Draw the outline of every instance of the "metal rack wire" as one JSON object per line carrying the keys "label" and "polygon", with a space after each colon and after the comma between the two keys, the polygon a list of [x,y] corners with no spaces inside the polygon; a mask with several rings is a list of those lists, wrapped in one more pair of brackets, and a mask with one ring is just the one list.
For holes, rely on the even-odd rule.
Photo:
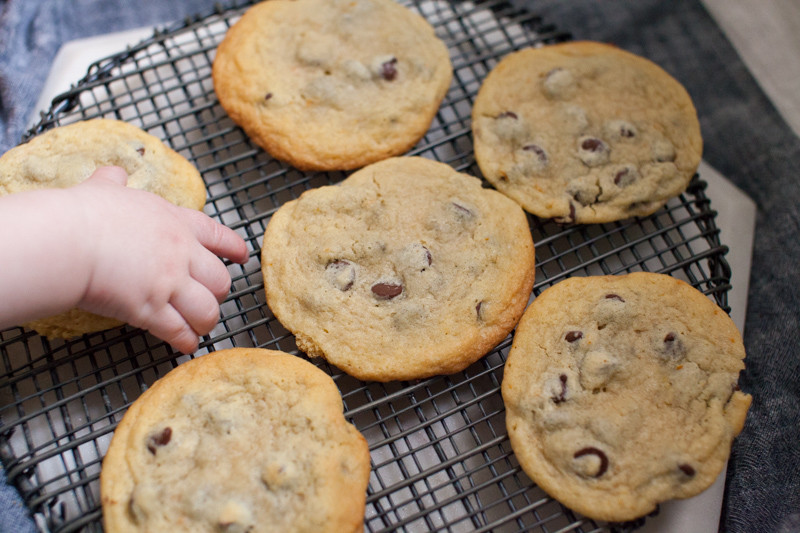
{"label": "metal rack wire", "polygon": [[[234,346],[256,346],[298,353],[292,336],[276,320],[265,303],[259,259],[262,234],[276,208],[308,189],[342,180],[345,173],[303,173],[275,160],[251,143],[218,106],[210,76],[214,51],[227,29],[252,2],[235,2],[166,28],[129,50],[91,65],[87,75],[69,91],[57,97],[29,137],[58,125],[101,116],[129,121],[159,137],[198,167],[209,189],[205,213],[236,230],[249,244],[251,260],[244,266],[229,264],[234,284],[218,326],[204,338],[197,355]],[[370,442],[372,461],[365,525],[367,531],[529,531],[544,532],[632,530],[642,523],[600,524],[573,514],[536,487],[520,469],[507,440],[500,389],[504,361],[512,341],[509,337],[480,361],[461,373],[417,382],[370,383],[356,380],[323,362],[314,361],[333,376],[342,394],[346,415]],[[18,487],[41,532],[102,531],[98,477],[113,430],[128,406],[153,382],[186,359],[150,335],[128,326],[66,341],[50,341],[20,327],[0,332],[0,456],[9,480]],[[668,273],[691,283],[726,309],[730,274],[701,179],[696,176],[687,191],[650,217],[599,225],[566,227],[530,216],[537,256],[535,295],[568,276],[623,273],[640,270]],[[516,9],[504,0],[467,1],[407,0],[403,4],[427,17],[450,49],[455,79],[430,130],[411,153],[439,160],[467,173],[481,176],[473,157],[470,129],[471,106],[482,79],[501,57],[517,49],[570,38],[530,13]]]}

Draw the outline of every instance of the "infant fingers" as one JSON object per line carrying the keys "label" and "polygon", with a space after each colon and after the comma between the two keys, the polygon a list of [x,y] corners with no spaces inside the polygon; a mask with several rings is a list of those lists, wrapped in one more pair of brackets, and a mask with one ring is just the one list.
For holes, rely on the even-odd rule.
{"label": "infant fingers", "polygon": [[192,278],[207,288],[216,298],[218,303],[222,303],[229,293],[231,285],[231,276],[224,264],[216,255],[201,247],[200,252],[193,255],[190,261],[189,268],[189,273]]}
{"label": "infant fingers", "polygon": [[216,298],[206,287],[194,280],[189,280],[180,290],[173,294],[169,302],[198,335],[207,334],[219,321],[219,306]]}
{"label": "infant fingers", "polygon": [[187,209],[181,208],[189,219],[194,235],[202,245],[216,255],[222,257],[227,258],[237,263],[242,264],[248,261],[248,252],[247,247],[243,239],[231,229],[215,222],[209,217],[203,213]]}
{"label": "infant fingers", "polygon": [[175,349],[185,354],[191,354],[197,350],[199,343],[198,334],[192,329],[184,318],[173,306],[168,304],[163,307],[153,314],[148,323],[141,326],[155,336],[167,342]]}
{"label": "infant fingers", "polygon": [[122,168],[118,166],[104,166],[96,169],[87,181],[100,179],[101,177],[120,185],[125,186],[127,183],[128,176],[126,171]]}

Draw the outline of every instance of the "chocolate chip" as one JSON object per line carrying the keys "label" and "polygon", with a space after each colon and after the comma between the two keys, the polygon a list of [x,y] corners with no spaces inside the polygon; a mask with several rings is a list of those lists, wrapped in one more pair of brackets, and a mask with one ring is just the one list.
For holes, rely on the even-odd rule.
{"label": "chocolate chip", "polygon": [[580,331],[569,331],[565,336],[565,340],[570,343],[572,343],[582,338],[583,336],[582,332]]}
{"label": "chocolate chip", "polygon": [[422,246],[422,247],[424,251],[424,256],[428,266],[432,265],[432,256],[428,248],[424,246]]}
{"label": "chocolate chip", "polygon": [[616,169],[612,168],[613,176],[613,183],[618,187],[623,188],[633,184],[641,177],[637,168],[633,166],[627,166],[625,167]]}
{"label": "chocolate chip", "polygon": [[579,137],[577,147],[577,155],[584,164],[589,167],[596,167],[607,163],[610,157],[610,150],[607,144],[599,138],[593,137]]}
{"label": "chocolate chip", "polygon": [[602,140],[595,138],[587,138],[582,141],[581,146],[582,149],[587,151],[594,152],[603,152],[606,148],[605,144]]}
{"label": "chocolate chip", "polygon": [[627,126],[623,125],[620,128],[619,133],[621,137],[626,138],[631,138],[636,136],[636,132],[631,128]]}
{"label": "chocolate chip", "polygon": [[143,147],[140,148],[136,150],[138,152],[140,156],[144,156],[145,150],[145,148]]}
{"label": "chocolate chip", "polygon": [[547,153],[545,151],[542,147],[536,144],[527,144],[521,148],[525,151],[532,152],[536,154],[542,163],[546,163],[548,159]]}
{"label": "chocolate chip", "polygon": [[346,260],[337,260],[330,263],[326,266],[326,274],[329,280],[335,287],[344,292],[352,288],[356,278],[356,270],[354,265],[350,262]]}
{"label": "chocolate chip", "polygon": [[673,359],[681,359],[685,354],[685,349],[681,340],[674,332],[669,332],[665,337],[663,341],[664,343],[664,356]]}
{"label": "chocolate chip", "polygon": [[624,303],[625,301],[623,298],[616,294],[608,294],[604,296],[606,297],[604,298],[609,299],[617,300]]}
{"label": "chocolate chip", "polygon": [[156,448],[167,445],[171,439],[172,431],[170,427],[166,427],[159,433],[150,436],[147,443],[147,448],[154,456],[156,453]]}
{"label": "chocolate chip", "polygon": [[480,301],[476,306],[476,310],[477,318],[480,320],[484,319],[483,318],[482,313],[483,301]]}
{"label": "chocolate chip", "polygon": [[602,476],[607,470],[609,461],[605,453],[597,448],[593,447],[587,447],[580,450],[574,453],[574,458],[577,459],[583,456],[588,455],[594,455],[598,457],[601,462],[600,467],[597,473],[593,477],[597,478]]}
{"label": "chocolate chip", "polygon": [[596,203],[599,197],[599,194],[592,194],[591,192],[583,190],[573,191],[572,194],[573,199],[579,203],[584,206],[588,206]]}
{"label": "chocolate chip", "polygon": [[511,111],[506,111],[497,115],[495,118],[499,119],[502,118],[507,118],[518,119],[518,115],[515,113]]}
{"label": "chocolate chip", "polygon": [[398,73],[396,67],[397,62],[398,62],[397,58],[393,58],[381,64],[381,75],[385,80],[389,81],[393,81],[396,77]]}
{"label": "chocolate chip", "polygon": [[561,391],[559,395],[552,398],[553,402],[557,404],[561,403],[566,401],[567,386],[568,378],[566,374],[561,374],[559,377],[561,385]]}
{"label": "chocolate chip", "polygon": [[270,100],[273,96],[274,95],[270,92],[266,94],[264,98],[265,101]]}
{"label": "chocolate chip", "polygon": [[381,299],[390,299],[394,298],[402,293],[404,287],[400,284],[388,283],[377,283],[370,287],[375,296]]}
{"label": "chocolate chip", "polygon": [[681,464],[677,467],[687,476],[690,477],[694,477],[696,473],[696,471],[691,465],[687,464],[683,463],[685,464]]}
{"label": "chocolate chip", "polygon": [[576,219],[576,210],[574,205],[571,201],[569,204],[569,213],[568,217],[558,217],[554,219],[556,223],[563,224],[567,224],[574,223]]}
{"label": "chocolate chip", "polygon": [[460,204],[455,202],[451,202],[451,206],[452,205],[456,208],[456,212],[462,216],[471,218],[474,214],[473,211],[466,207]]}

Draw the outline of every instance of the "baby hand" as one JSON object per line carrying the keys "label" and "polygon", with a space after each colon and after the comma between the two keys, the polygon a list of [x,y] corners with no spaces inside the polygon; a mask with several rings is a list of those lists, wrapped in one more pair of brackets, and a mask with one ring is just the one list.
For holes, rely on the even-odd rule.
{"label": "baby hand", "polygon": [[128,175],[120,167],[102,167],[83,183],[68,190],[86,233],[78,245],[87,267],[86,288],[77,306],[82,309],[121,320],[149,331],[183,353],[191,353],[197,349],[199,336],[208,333],[219,321],[219,305],[229,292],[231,281],[228,271],[217,255],[241,264],[249,260],[245,241],[232,230],[215,222],[203,213],[175,205],[154,194],[125,187]]}

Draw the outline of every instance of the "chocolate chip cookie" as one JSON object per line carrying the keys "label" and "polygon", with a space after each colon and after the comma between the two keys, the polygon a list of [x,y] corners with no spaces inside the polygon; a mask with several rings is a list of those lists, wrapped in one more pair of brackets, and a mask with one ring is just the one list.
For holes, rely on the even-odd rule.
{"label": "chocolate chip cookie", "polygon": [[650,61],[612,46],[593,42],[571,42],[516,52],[504,58],[489,74],[481,87],[473,108],[473,129],[476,159],[485,177],[500,190],[521,204],[527,211],[544,218],[554,218],[563,223],[598,223],[651,214],[685,189],[696,171],[702,155],[702,142],[697,114],[688,93],[674,78]]}
{"label": "chocolate chip cookie", "polygon": [[229,31],[217,50],[213,66],[214,88],[223,108],[253,141],[273,156],[304,170],[352,169],[408,151],[427,131],[450,84],[452,69],[447,48],[423,18],[392,0],[271,0],[252,6]]}
{"label": "chocolate chip cookie", "polygon": [[161,379],[132,404],[116,430],[102,466],[101,491],[105,530],[109,533],[218,531],[230,533],[291,532],[362,532],[370,461],[366,439],[342,416],[342,400],[332,378],[309,363],[289,354],[261,349],[233,349],[214,352],[182,364]]}
{"label": "chocolate chip cookie", "polygon": [[[52,129],[5,153],[0,159],[0,196],[30,190],[49,188],[67,188],[85,181],[98,167],[111,165],[123,167],[129,175],[128,186],[157,194],[176,205],[201,210],[205,204],[206,192],[205,185],[198,171],[182,156],[165,145],[157,138],[128,123],[106,119],[93,119]],[[25,324],[41,334],[53,338],[57,337],[66,338],[120,326],[120,321],[75,309],[62,314]]]}
{"label": "chocolate chip cookie", "polygon": [[709,299],[686,283],[662,274],[635,273],[627,275],[567,279],[548,289],[536,298],[520,321],[505,368],[501,392],[507,409],[507,426],[512,447],[523,469],[539,487],[571,509],[598,520],[626,521],[648,514],[662,501],[693,496],[711,485],[726,464],[733,438],[741,431],[752,398],[740,391],[737,382],[745,354],[741,336],[729,317]]}
{"label": "chocolate chip cookie", "polygon": [[340,184],[311,190],[280,208],[270,220],[263,239],[262,262],[267,302],[279,321],[296,336],[297,346],[311,356],[323,357],[349,374],[361,379],[383,381],[415,379],[460,371],[487,353],[514,328],[529,299],[534,279],[534,248],[526,215],[517,204],[496,191],[482,188],[480,180],[457,172],[448,165],[418,157],[392,158],[363,168]]}

